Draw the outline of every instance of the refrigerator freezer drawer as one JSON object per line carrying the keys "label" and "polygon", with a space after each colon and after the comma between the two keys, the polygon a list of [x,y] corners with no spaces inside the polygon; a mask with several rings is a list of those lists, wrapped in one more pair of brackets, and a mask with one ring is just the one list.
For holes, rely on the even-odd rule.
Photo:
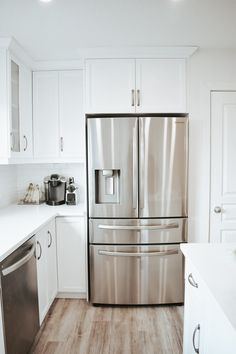
{"label": "refrigerator freezer drawer", "polygon": [[187,218],[177,218],[175,219],[118,219],[89,219],[89,239],[90,243],[101,244],[148,244],[177,243],[186,241],[187,229]]}
{"label": "refrigerator freezer drawer", "polygon": [[95,304],[111,304],[136,305],[178,303],[183,303],[183,256],[178,245],[146,246],[116,246],[90,245],[90,301]]}

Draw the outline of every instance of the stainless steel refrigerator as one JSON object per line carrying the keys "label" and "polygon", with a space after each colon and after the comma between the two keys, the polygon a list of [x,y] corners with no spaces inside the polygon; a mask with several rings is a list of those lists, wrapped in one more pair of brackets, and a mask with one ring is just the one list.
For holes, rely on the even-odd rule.
{"label": "stainless steel refrigerator", "polygon": [[95,304],[152,304],[179,303],[183,302],[183,257],[180,251],[179,244],[187,240],[187,180],[188,158],[188,118],[184,116],[166,117],[161,116],[119,117],[87,117],[87,170],[88,182],[89,276],[90,301]]}

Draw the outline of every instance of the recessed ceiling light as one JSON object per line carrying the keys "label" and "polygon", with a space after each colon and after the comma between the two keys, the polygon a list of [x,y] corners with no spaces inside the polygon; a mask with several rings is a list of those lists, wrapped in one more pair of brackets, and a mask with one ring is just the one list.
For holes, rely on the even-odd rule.
{"label": "recessed ceiling light", "polygon": [[40,2],[48,3],[52,1],[53,0],[40,0]]}

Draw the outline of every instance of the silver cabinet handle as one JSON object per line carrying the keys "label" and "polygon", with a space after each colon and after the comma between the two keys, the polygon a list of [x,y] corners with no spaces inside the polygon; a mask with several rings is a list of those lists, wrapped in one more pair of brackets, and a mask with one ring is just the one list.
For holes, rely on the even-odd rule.
{"label": "silver cabinet handle", "polygon": [[135,105],[135,91],[133,88],[131,91],[131,102],[132,100],[131,106],[134,107]]}
{"label": "silver cabinet handle", "polygon": [[139,188],[140,192],[139,201],[139,205],[140,209],[143,209],[144,207],[144,167],[145,149],[145,144],[144,129],[144,125],[143,120],[141,117],[139,120],[139,131],[140,149],[140,165],[139,163],[140,169],[140,173]]}
{"label": "silver cabinet handle", "polygon": [[23,139],[25,140],[25,146],[23,150],[26,151],[28,147],[28,140],[26,135],[23,135]]}
{"label": "silver cabinet handle", "polygon": [[138,88],[137,93],[137,106],[140,106],[140,91]]}
{"label": "silver cabinet handle", "polygon": [[39,245],[40,253],[38,257],[37,255],[37,260],[41,260],[40,259],[42,255],[42,247],[40,242],[38,240],[37,243],[38,247]]}
{"label": "silver cabinet handle", "polygon": [[3,270],[2,271],[3,276],[5,276],[15,271],[21,267],[31,259],[34,254],[35,250],[35,246],[33,245],[28,251],[26,255],[18,261],[8,267]]}
{"label": "silver cabinet handle", "polygon": [[48,248],[50,248],[52,244],[52,235],[50,231],[48,229],[48,232],[47,232],[49,236],[49,241]]}
{"label": "silver cabinet handle", "polygon": [[133,129],[133,209],[135,209],[137,208],[137,204],[138,186],[138,163],[137,138],[138,140],[137,133],[137,120]]}
{"label": "silver cabinet handle", "polygon": [[62,153],[64,150],[64,140],[62,136],[60,139],[60,149]]}
{"label": "silver cabinet handle", "polygon": [[178,254],[180,250],[176,249],[172,249],[174,250],[165,251],[161,251],[143,252],[119,252],[102,250],[98,250],[98,254],[101,255],[112,256],[131,257],[141,257],[160,256],[164,256]]}
{"label": "silver cabinet handle", "polygon": [[[194,330],[192,340],[192,342],[195,353],[199,354],[199,345],[200,329],[200,324],[198,324]],[[198,343],[198,347],[196,347],[195,340],[197,332],[199,332]]]}
{"label": "silver cabinet handle", "polygon": [[194,279],[192,274],[191,272],[188,276],[188,280],[191,285],[196,288],[198,288],[198,284]]}
{"label": "silver cabinet handle", "polygon": [[222,211],[221,207],[220,206],[216,206],[214,209],[214,212],[217,213],[221,213]]}
{"label": "silver cabinet handle", "polygon": [[13,132],[10,133],[11,141],[11,151],[14,151],[15,141],[15,137]]}
{"label": "silver cabinet handle", "polygon": [[104,225],[102,224],[98,225],[99,230],[100,229],[117,230],[157,230],[174,229],[175,229],[179,227],[179,224],[175,223],[170,223],[172,224],[168,224],[144,225],[139,225],[135,226],[123,225]]}

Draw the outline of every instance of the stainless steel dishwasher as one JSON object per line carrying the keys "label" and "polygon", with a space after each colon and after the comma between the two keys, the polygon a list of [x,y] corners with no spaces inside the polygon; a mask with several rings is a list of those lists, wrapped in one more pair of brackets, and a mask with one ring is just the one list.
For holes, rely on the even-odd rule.
{"label": "stainless steel dishwasher", "polygon": [[2,297],[3,323],[5,338],[6,354],[24,354],[28,353],[33,343],[35,337],[39,329],[39,316],[38,303],[37,280],[35,250],[35,238],[34,236],[22,245],[1,263],[1,279]]}

